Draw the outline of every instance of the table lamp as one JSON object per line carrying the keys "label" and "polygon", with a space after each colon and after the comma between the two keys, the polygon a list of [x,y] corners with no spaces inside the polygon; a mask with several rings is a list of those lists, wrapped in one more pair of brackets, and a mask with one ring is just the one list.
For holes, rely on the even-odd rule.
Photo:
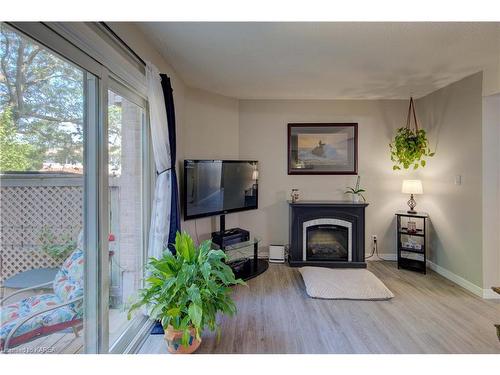
{"label": "table lamp", "polygon": [[423,189],[422,184],[420,180],[403,180],[402,189],[402,193],[409,194],[410,194],[410,198],[407,203],[410,208],[411,209],[406,212],[411,214],[415,214],[418,212],[414,210],[414,209],[417,204],[414,198],[414,194],[423,194]]}

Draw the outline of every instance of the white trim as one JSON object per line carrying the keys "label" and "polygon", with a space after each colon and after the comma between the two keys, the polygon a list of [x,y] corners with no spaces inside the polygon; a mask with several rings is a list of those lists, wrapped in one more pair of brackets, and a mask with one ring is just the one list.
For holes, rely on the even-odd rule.
{"label": "white trim", "polygon": [[307,228],[318,225],[335,225],[343,227],[348,229],[348,261],[351,262],[352,260],[352,223],[344,220],[331,218],[318,218],[320,219],[315,219],[303,222],[303,261],[307,261]]}
{"label": "white trim", "polygon": [[487,299],[500,299],[500,294],[497,293],[490,289],[483,289],[483,291],[482,298]]}
{"label": "white trim", "polygon": [[60,35],[46,25],[39,22],[9,22],[8,25],[12,26],[28,36],[29,37],[50,50],[50,52],[56,54],[63,59],[76,65],[99,78],[102,78],[102,65],[93,58]]}
{"label": "white trim", "polygon": [[48,22],[47,25],[56,32],[72,43],[84,52],[105,66],[125,83],[131,86],[141,95],[145,98],[147,93],[146,86],[145,72],[142,68],[131,62],[130,58],[125,57],[124,53],[120,53],[121,46],[116,43],[109,44],[103,37],[102,32],[99,32],[99,28],[95,23],[75,22]]}
{"label": "white trim", "polygon": [[154,321],[148,320],[143,326],[132,340],[125,350],[120,354],[137,354],[140,350],[150,335],[151,330],[155,323]]}
{"label": "white trim", "polygon": [[483,298],[483,293],[484,293],[482,288],[446,269],[428,260],[427,259],[427,264],[429,268],[444,277],[462,287],[474,294],[478,296]]}

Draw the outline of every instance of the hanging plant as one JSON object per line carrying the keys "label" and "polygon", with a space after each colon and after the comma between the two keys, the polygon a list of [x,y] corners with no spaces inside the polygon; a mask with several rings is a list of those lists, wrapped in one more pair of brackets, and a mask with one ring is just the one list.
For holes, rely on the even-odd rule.
{"label": "hanging plant", "polygon": [[[412,165],[414,170],[420,167],[425,167],[426,163],[425,158],[434,156],[435,152],[431,152],[427,138],[426,133],[424,129],[419,129],[415,111],[415,106],[412,98],[410,98],[410,103],[407,118],[406,126],[398,129],[395,137],[392,143],[389,144],[390,148],[391,159],[394,163],[393,170],[409,169]],[[411,114],[413,113],[415,128],[411,129]]]}

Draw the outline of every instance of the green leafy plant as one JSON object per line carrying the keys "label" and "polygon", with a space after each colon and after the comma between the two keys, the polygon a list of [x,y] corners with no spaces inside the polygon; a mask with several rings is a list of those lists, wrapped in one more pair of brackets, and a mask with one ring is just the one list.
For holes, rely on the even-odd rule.
{"label": "green leafy plant", "polygon": [[362,201],[366,201],[366,200],[362,193],[365,192],[366,192],[366,190],[362,188],[360,188],[360,177],[358,174],[356,184],[354,188],[352,187],[346,187],[347,191],[343,192],[346,194],[358,195],[364,200]]}
{"label": "green leafy plant", "polygon": [[[401,170],[401,168],[408,169],[413,166],[413,169],[426,166],[426,162],[425,157],[430,157],[434,156],[435,152],[431,152],[425,129],[419,129],[415,110],[415,106],[412,98],[411,97],[408,112],[406,126],[398,129],[395,137],[392,143],[389,144],[391,161],[394,163],[393,170]],[[415,129],[411,129],[411,115],[413,114]]]}
{"label": "green leafy plant", "polygon": [[185,232],[176,234],[175,246],[176,255],[166,250],[160,259],[150,258],[147,267],[149,275],[146,279],[146,287],[140,291],[138,301],[131,306],[128,315],[129,320],[132,312],[142,306],[146,306],[151,318],[160,320],[165,329],[170,325],[175,329],[183,332],[182,345],[187,347],[191,328],[195,329],[197,340],[205,327],[217,332],[217,336],[220,337],[220,327],[216,320],[218,312],[232,316],[236,313],[236,308],[231,296],[231,285],[239,284],[246,285],[241,279],[236,279],[230,267],[224,263],[227,255],[221,250],[211,249],[211,240],[204,241],[200,246],[196,247],[191,237]]}
{"label": "green leafy plant", "polygon": [[401,168],[408,169],[412,166],[415,170],[420,166],[425,168],[426,162],[425,157],[432,157],[435,153],[430,150],[425,130],[423,129],[414,130],[404,127],[398,129],[394,140],[390,145],[391,161],[394,161],[393,170],[401,170]]}
{"label": "green leafy plant", "polygon": [[47,254],[51,257],[57,260],[64,259],[75,249],[76,245],[76,241],[72,239],[69,234],[64,234],[59,242],[56,237],[50,229],[49,227],[44,227],[41,232],[39,239],[41,244],[41,250]]}

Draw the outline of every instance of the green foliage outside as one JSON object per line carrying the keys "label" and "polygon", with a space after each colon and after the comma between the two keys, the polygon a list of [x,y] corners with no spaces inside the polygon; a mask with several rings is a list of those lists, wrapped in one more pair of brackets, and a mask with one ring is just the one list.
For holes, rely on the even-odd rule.
{"label": "green foliage outside", "polygon": [[55,260],[61,260],[66,258],[76,247],[76,241],[72,239],[69,233],[63,236],[60,241],[57,241],[56,237],[50,229],[49,227],[44,227],[42,230],[39,238],[41,245],[40,249]]}
{"label": "green foliage outside", "polygon": [[401,170],[401,168],[408,169],[413,166],[413,169],[418,169],[420,166],[425,168],[426,162],[425,157],[432,157],[435,153],[430,150],[425,130],[421,129],[414,131],[406,127],[403,127],[398,129],[393,142],[389,144],[391,160],[394,163],[393,170]]}
{"label": "green foliage outside", "polygon": [[224,263],[227,255],[221,250],[211,250],[211,241],[205,241],[197,248],[191,237],[185,232],[177,232],[175,244],[176,255],[166,250],[160,259],[150,258],[148,265],[149,276],[146,280],[146,287],[140,291],[138,302],[132,305],[129,311],[129,320],[132,312],[142,306],[147,306],[151,318],[160,320],[164,328],[170,325],[175,329],[183,331],[182,344],[187,347],[191,328],[195,329],[197,338],[200,338],[201,331],[206,327],[220,335],[220,328],[216,320],[218,312],[230,315],[235,314],[236,308],[231,296],[231,285],[240,284],[246,284],[240,279],[236,279],[230,267]]}
{"label": "green foliage outside", "polygon": [[[0,23],[0,107],[2,135],[0,172],[25,171],[40,171],[44,162],[64,164],[83,164],[84,75],[84,71],[64,60],[51,51],[12,29],[4,23]],[[120,105],[109,105],[109,157],[112,170],[120,170],[121,144],[120,133],[122,114]]]}
{"label": "green foliage outside", "polygon": [[[13,155],[1,165],[0,172],[13,171],[35,171],[40,169],[44,161],[74,164],[83,162],[83,104],[84,100],[83,89],[83,72],[45,48],[2,23],[0,27],[0,113],[4,114],[2,126],[9,136],[3,138],[6,143],[2,145],[2,155]],[[27,144],[30,145],[29,157],[32,161],[26,162]]]}
{"label": "green foliage outside", "polygon": [[16,127],[12,119],[11,109],[8,106],[4,111],[0,113],[0,171],[10,171],[29,170],[42,166],[37,166],[37,162],[34,156],[35,152],[34,147],[30,144],[19,140],[17,136]]}

